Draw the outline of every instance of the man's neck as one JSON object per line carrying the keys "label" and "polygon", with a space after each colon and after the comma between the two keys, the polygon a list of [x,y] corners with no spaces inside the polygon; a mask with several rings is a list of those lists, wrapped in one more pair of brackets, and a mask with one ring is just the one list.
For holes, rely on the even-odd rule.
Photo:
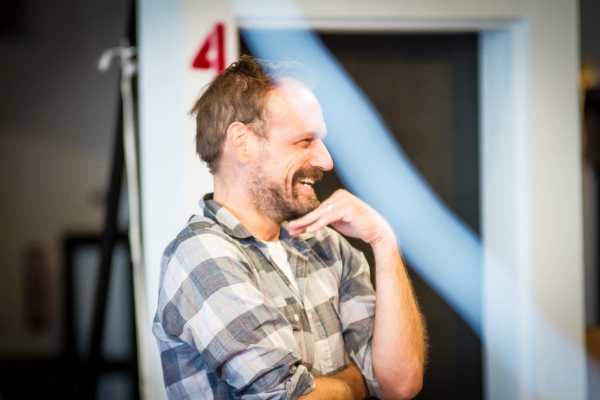
{"label": "man's neck", "polygon": [[245,192],[237,190],[231,191],[224,186],[219,184],[215,178],[215,184],[213,200],[220,205],[226,208],[247,229],[257,238],[264,241],[278,241],[281,227],[280,223],[269,218],[262,213],[258,211],[250,198]]}

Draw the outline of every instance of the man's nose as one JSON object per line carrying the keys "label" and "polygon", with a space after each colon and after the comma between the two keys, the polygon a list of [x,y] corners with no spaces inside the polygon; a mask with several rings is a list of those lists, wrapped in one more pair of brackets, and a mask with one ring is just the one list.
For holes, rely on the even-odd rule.
{"label": "man's nose", "polygon": [[330,154],[322,140],[319,139],[314,142],[314,146],[315,146],[313,155],[311,159],[311,166],[319,169],[325,171],[330,171],[333,167],[333,161]]}

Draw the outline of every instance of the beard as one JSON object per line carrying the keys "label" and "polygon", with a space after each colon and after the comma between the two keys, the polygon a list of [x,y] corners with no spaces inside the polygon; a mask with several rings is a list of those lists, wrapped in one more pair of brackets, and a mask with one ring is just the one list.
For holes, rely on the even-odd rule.
{"label": "beard", "polygon": [[296,185],[301,180],[309,177],[315,179],[315,182],[321,180],[323,176],[323,172],[319,169],[313,168],[307,168],[296,171],[292,178],[291,193],[286,190],[285,182],[275,182],[270,180],[262,167],[262,162],[255,169],[252,182],[250,189],[254,206],[263,214],[275,221],[279,223],[299,218],[316,209],[321,204],[315,194],[305,195],[299,194]]}

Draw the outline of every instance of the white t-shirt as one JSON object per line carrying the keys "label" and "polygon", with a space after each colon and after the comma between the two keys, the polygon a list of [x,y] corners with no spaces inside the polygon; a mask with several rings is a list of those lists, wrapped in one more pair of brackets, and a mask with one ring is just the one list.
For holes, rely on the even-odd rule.
{"label": "white t-shirt", "polygon": [[294,287],[298,292],[298,288],[296,280],[290,264],[288,260],[287,254],[284,248],[281,243],[281,240],[276,242],[263,242],[267,245],[271,259],[278,268],[283,272]]}

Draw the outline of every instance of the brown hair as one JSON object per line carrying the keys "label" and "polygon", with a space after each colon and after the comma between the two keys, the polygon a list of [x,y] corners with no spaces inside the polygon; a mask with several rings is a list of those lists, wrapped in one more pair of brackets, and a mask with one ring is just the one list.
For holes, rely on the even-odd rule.
{"label": "brown hair", "polygon": [[196,150],[200,157],[208,166],[211,172],[215,173],[218,169],[218,164],[222,151],[227,129],[234,122],[239,121],[249,126],[255,134],[261,137],[266,137],[265,117],[267,96],[270,91],[275,87],[274,80],[267,72],[263,61],[244,55],[220,74],[214,78],[205,91],[197,101],[190,113],[196,117],[197,126],[196,135]]}
{"label": "brown hair", "polygon": [[237,121],[246,124],[258,137],[267,138],[268,129],[267,102],[269,92],[280,84],[280,79],[286,76],[293,77],[302,81],[311,80],[311,74],[305,66],[294,62],[285,62],[277,64],[272,64],[244,54],[240,59],[232,64],[225,70],[214,78],[196,102],[190,113],[196,117],[196,150],[200,157],[208,166],[212,173],[218,172],[218,162],[221,156],[228,126]]}

